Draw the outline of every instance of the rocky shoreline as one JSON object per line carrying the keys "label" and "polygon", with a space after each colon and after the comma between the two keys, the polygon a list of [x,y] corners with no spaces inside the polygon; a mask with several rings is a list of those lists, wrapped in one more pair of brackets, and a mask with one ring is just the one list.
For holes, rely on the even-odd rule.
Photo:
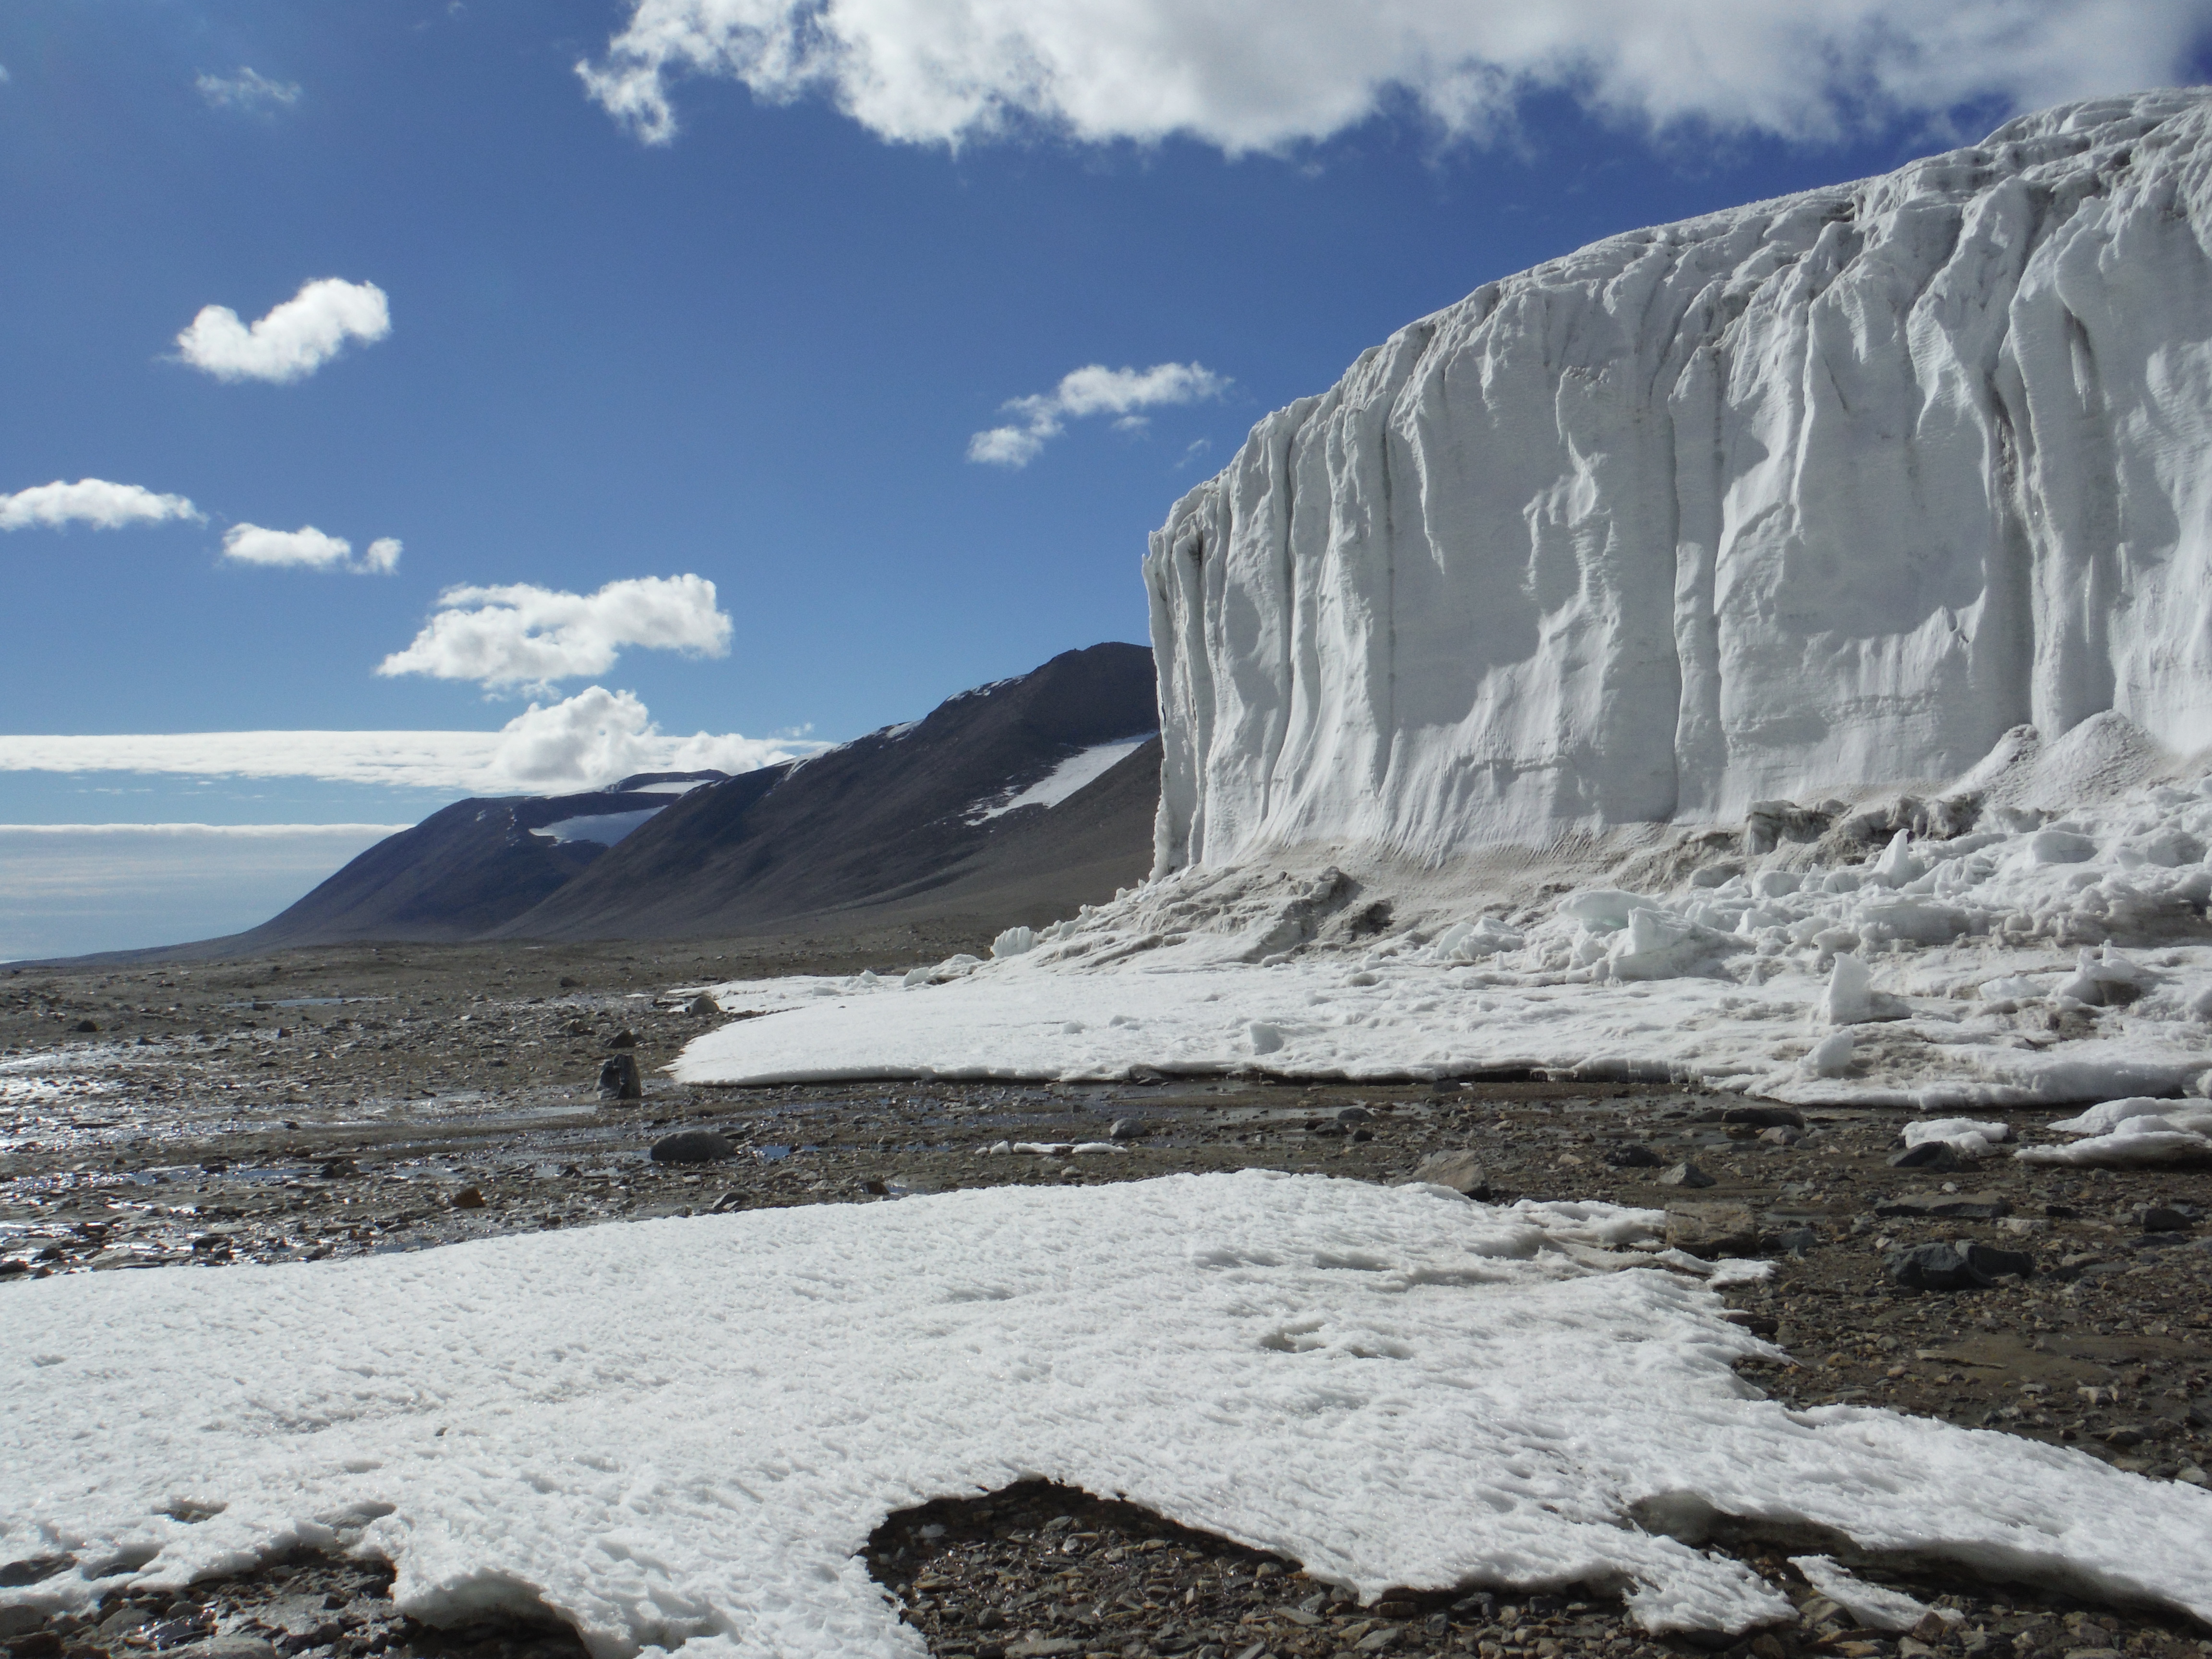
{"label": "rocky shoreline", "polygon": [[[709,1023],[684,988],[747,971],[851,970],[850,956],[702,948],[301,952],[276,962],[0,975],[0,1288],[59,1273],[218,1267],[431,1248],[498,1234],[792,1204],[874,1201],[981,1184],[1092,1182],[1258,1166],[1373,1181],[1437,1177],[1490,1198],[1601,1198],[1669,1211],[1669,1241],[1702,1257],[1756,1254],[1775,1263],[1767,1279],[1724,1289],[1735,1316],[1784,1351],[1745,1376],[1792,1406],[1856,1401],[2070,1445],[2150,1478],[2205,1483],[2212,1425],[2212,1170],[2091,1171],[1988,1159],[1896,1168],[1898,1112],[1772,1109],[1681,1089],[1500,1079],[1447,1085],[1295,1087],[1237,1079],[1098,1085],[856,1084],[766,1089],[677,1088],[658,1069]],[[1083,1493],[1026,1486],[893,1516],[869,1557],[935,1654],[1202,1654],[1212,1659],[1352,1653],[1639,1654],[1685,1646],[1650,1639],[1593,1588],[1518,1597],[1413,1593],[1361,1610],[1281,1562]],[[298,1559],[148,1606],[104,1606],[100,1619],[5,1631],[15,1659],[191,1650],[210,1659],[255,1659],[238,1641],[333,1659],[382,1652],[469,1659],[547,1659],[577,1650],[573,1633],[511,1624],[433,1632],[380,1601],[377,1564]],[[1805,1540],[1716,1540],[1792,1594],[1802,1624],[1735,1644],[1743,1652],[2057,1654],[2197,1651],[2203,1632],[1905,1563],[1871,1564],[1942,1614],[1920,1631],[1873,1631],[1815,1592],[1785,1558]],[[1954,1240],[2026,1255],[2034,1271],[1957,1291],[1915,1289],[1896,1264],[1917,1247]],[[642,1099],[602,1099],[600,1067],[620,1054],[637,1061]],[[704,1162],[667,1162],[677,1135],[703,1143]],[[2058,1110],[2002,1114],[2031,1137]]]}

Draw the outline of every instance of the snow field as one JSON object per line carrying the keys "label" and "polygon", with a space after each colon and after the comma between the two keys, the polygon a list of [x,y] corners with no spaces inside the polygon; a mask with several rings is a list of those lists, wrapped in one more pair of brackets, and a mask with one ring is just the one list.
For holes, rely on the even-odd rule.
{"label": "snow field", "polygon": [[1757,1398],[1729,1364],[1763,1349],[1699,1283],[1648,1263],[1657,1214],[1591,1203],[1483,1207],[1443,1191],[1252,1172],[1085,1188],[1007,1188],[519,1237],[386,1258],[191,1273],[76,1275],[15,1288],[0,1310],[9,1409],[0,1436],[0,1549],[10,1558],[66,1548],[83,1567],[6,1599],[82,1604],[115,1559],[141,1564],[99,1588],[170,1587],[307,1542],[389,1556],[402,1607],[433,1620],[539,1604],[573,1621],[602,1656],[684,1646],[692,1656],[920,1654],[856,1553],[891,1509],[1040,1475],[1128,1498],[1183,1522],[1285,1553],[1368,1596],[1390,1585],[1620,1583],[1653,1628],[1735,1629],[1789,1612],[1742,1567],[1636,1523],[1691,1525],[1714,1513],[1829,1527],[1869,1551],[1918,1551],[2212,1614],[2212,1494],[2119,1474],[2075,1452],[1856,1407],[1794,1413]]}

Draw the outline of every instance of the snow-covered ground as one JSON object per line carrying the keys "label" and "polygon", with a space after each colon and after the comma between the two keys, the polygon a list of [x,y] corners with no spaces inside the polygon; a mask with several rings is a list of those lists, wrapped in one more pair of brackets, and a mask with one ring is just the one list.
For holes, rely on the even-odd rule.
{"label": "snow-covered ground", "polygon": [[1184,870],[1044,931],[1010,930],[994,961],[963,957],[912,975],[732,985],[721,994],[730,1012],[767,1012],[696,1039],[672,1069],[685,1082],[769,1082],[840,1077],[1113,1079],[1144,1072],[1361,1079],[1448,1077],[1524,1065],[1602,1077],[1679,1079],[1801,1103],[1883,1103],[1933,1109],[2058,1103],[2202,1091],[2212,1064],[2211,781],[2142,786],[2069,812],[1983,803],[1980,828],[1944,840],[1902,830],[1874,856],[1792,842],[1688,868],[1659,856],[1642,860],[1669,879],[1636,883],[1634,860],[1565,895],[1488,911],[1436,900],[1428,915],[1373,923],[1370,888],[1332,871],[1296,880],[1282,869]]}
{"label": "snow-covered ground", "polygon": [[1654,1252],[1658,1215],[1601,1205],[1474,1206],[1446,1191],[1254,1172],[1079,1188],[993,1188],[866,1206],[815,1206],[501,1239],[403,1256],[206,1273],[70,1276],[14,1288],[0,1310],[7,1410],[0,1437],[0,1554],[76,1553],[77,1571],[0,1600],[82,1604],[96,1574],[105,1592],[171,1586],[305,1544],[368,1549],[394,1560],[403,1607],[450,1620],[492,1606],[551,1608],[605,1656],[684,1644],[692,1655],[917,1655],[923,1650],[858,1559],[867,1534],[891,1509],[1040,1475],[1128,1498],[1182,1522],[1295,1555],[1322,1577],[1357,1587],[1616,1583],[1653,1628],[1738,1629],[1791,1611],[1744,1568],[1668,1536],[1717,1514],[1829,1529],[1870,1552],[1915,1552],[2212,1616],[2212,1493],[2119,1473],[2075,1451],[1851,1406],[1794,1413],[1756,1397],[1730,1362],[1761,1350],[1698,1279]]}

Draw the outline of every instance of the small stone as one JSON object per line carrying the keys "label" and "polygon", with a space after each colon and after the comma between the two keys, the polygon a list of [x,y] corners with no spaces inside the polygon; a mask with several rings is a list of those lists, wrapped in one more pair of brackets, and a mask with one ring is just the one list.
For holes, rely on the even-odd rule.
{"label": "small stone", "polygon": [[1963,1194],[1923,1192],[1903,1194],[1875,1205],[1875,1215],[1887,1218],[1940,1218],[1977,1220],[1991,1220],[2008,1215],[2012,1206],[1996,1192]]}
{"label": "small stone", "polygon": [[716,1018],[721,1012],[719,1003],[709,994],[702,993],[690,1000],[684,1006],[683,1012],[696,1018]]}
{"label": "small stone", "polygon": [[1656,1178],[1659,1184],[1694,1188],[1710,1188],[1717,1184],[1715,1178],[1707,1174],[1693,1163],[1684,1161],[1668,1169]]}
{"label": "small stone", "polygon": [[215,1636],[205,1640],[170,1650],[165,1659],[276,1659],[276,1650],[270,1642],[258,1638],[234,1634]]}
{"label": "small stone", "polygon": [[1758,1229],[1750,1207],[1741,1204],[1713,1203],[1668,1206],[1666,1212],[1665,1245],[1705,1259],[1757,1255],[1759,1246]]}
{"label": "small stone", "polygon": [[64,1553],[21,1559],[0,1565],[0,1588],[17,1588],[41,1583],[76,1565],[77,1558]]}
{"label": "small stone", "polygon": [[1625,1143],[1608,1148],[1603,1154],[1604,1162],[1617,1168],[1655,1168],[1662,1166],[1662,1159],[1647,1146],[1635,1143]]}
{"label": "small stone", "polygon": [[1396,1185],[1431,1184],[1445,1187],[1476,1201],[1487,1201],[1491,1189],[1477,1154],[1470,1151],[1434,1152],[1423,1158],[1410,1175],[1401,1178]]}
{"label": "small stone", "polygon": [[1334,1115],[1335,1121],[1347,1126],[1369,1122],[1373,1115],[1366,1108],[1357,1105],[1347,1105],[1336,1111]]}
{"label": "small stone", "polygon": [[634,1056],[627,1053],[616,1054],[605,1061],[599,1074],[598,1089],[602,1097],[621,1100],[637,1100],[642,1097],[641,1081]]}
{"label": "small stone", "polygon": [[1117,1141],[1135,1139],[1144,1137],[1148,1132],[1148,1127],[1143,1121],[1133,1117],[1123,1117],[1114,1121],[1109,1129],[1109,1138]]}
{"label": "small stone", "polygon": [[1781,1127],[1802,1129],[1805,1127],[1804,1119],[1799,1112],[1790,1108],[1778,1106],[1748,1106],[1727,1109],[1720,1114],[1720,1122],[1730,1125],[1747,1125],[1762,1130]]}
{"label": "small stone", "polygon": [[471,1185],[456,1193],[451,1201],[451,1207],[459,1210],[477,1210],[487,1207],[487,1201],[478,1187]]}
{"label": "small stone", "polygon": [[1891,1157],[1887,1161],[1891,1168],[1923,1170],[1933,1172],[1947,1172],[1957,1170],[1966,1166],[1956,1152],[1946,1141],[1930,1140],[1906,1149]]}
{"label": "small stone", "polygon": [[581,988],[585,982],[577,978],[563,975],[558,980],[558,988],[562,989],[568,989]]}
{"label": "small stone", "polygon": [[47,1621],[47,1613],[36,1607],[22,1605],[0,1607],[0,1642],[5,1642],[44,1628]]}
{"label": "small stone", "polygon": [[1758,1138],[1761,1142],[1785,1148],[1793,1146],[1806,1139],[1807,1131],[1788,1125],[1778,1125],[1760,1131]]}
{"label": "small stone", "polygon": [[1967,1241],[1937,1242],[1891,1253],[1885,1261],[1885,1273],[1900,1288],[1940,1291],[1988,1287],[2002,1276],[2017,1274],[2024,1277],[2033,1273],[2033,1259],[2024,1253],[2004,1250]]}
{"label": "small stone", "polygon": [[101,1618],[96,1632],[103,1641],[112,1643],[124,1635],[138,1630],[155,1621],[157,1616],[155,1609],[135,1604],[126,1604]]}
{"label": "small stone", "polygon": [[718,1133],[706,1130],[688,1130],[670,1134],[653,1143],[649,1156],[655,1164],[688,1164],[721,1161],[734,1156],[735,1149],[732,1143]]}
{"label": "small stone", "polygon": [[608,1042],[606,1046],[611,1049],[628,1049],[635,1048],[636,1039],[634,1033],[625,1029],[617,1032]]}
{"label": "small stone", "polygon": [[59,1633],[51,1630],[39,1630],[12,1638],[8,1644],[13,1659],[58,1659],[64,1650],[64,1642]]}

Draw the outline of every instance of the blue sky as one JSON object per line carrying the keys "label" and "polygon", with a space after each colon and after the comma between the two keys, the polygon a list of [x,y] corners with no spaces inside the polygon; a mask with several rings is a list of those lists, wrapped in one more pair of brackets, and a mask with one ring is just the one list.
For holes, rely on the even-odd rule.
{"label": "blue sky", "polygon": [[[1137,558],[1176,496],[1224,463],[1261,414],[1330,384],[1360,349],[1478,285],[1613,231],[1884,169],[2057,98],[2206,76],[2203,2],[2025,5],[1964,0],[1934,24],[1892,0],[1852,0],[1817,26],[1780,4],[1672,0],[1620,14],[1595,0],[1528,6],[1539,35],[1497,33],[1465,0],[1258,8],[1234,0],[843,4],[804,0],[13,0],[1,13],[0,496],[85,477],[190,500],[199,515],[100,529],[22,505],[0,544],[12,604],[0,749],[13,737],[361,730],[482,734],[597,685],[632,741],[593,747],[573,720],[569,785],[659,734],[835,739],[921,714],[949,693],[1099,640],[1145,637]],[[485,738],[448,766],[321,765],[329,742],[264,745],[283,775],[145,769],[125,745],[88,772],[52,746],[0,772],[0,823],[410,822],[485,777]],[[376,289],[390,322],[287,381],[223,377],[184,360],[177,338],[210,305],[251,323],[322,278]],[[416,656],[453,674],[378,673],[455,586],[544,589],[552,599],[506,598],[505,641],[568,627],[577,672],[503,681],[447,641]],[[0,956],[155,941],[184,918],[148,885],[122,921],[25,921],[0,841]],[[643,624],[561,596],[684,575],[712,582],[714,600]],[[345,538],[351,552],[319,567],[224,556],[238,526]],[[1031,405],[1086,364],[1181,375],[1105,384],[1103,408]],[[1043,422],[1023,466],[969,459],[975,434]],[[951,41],[928,34],[955,14],[991,26]],[[356,571],[383,538],[402,544],[389,571]]]}

